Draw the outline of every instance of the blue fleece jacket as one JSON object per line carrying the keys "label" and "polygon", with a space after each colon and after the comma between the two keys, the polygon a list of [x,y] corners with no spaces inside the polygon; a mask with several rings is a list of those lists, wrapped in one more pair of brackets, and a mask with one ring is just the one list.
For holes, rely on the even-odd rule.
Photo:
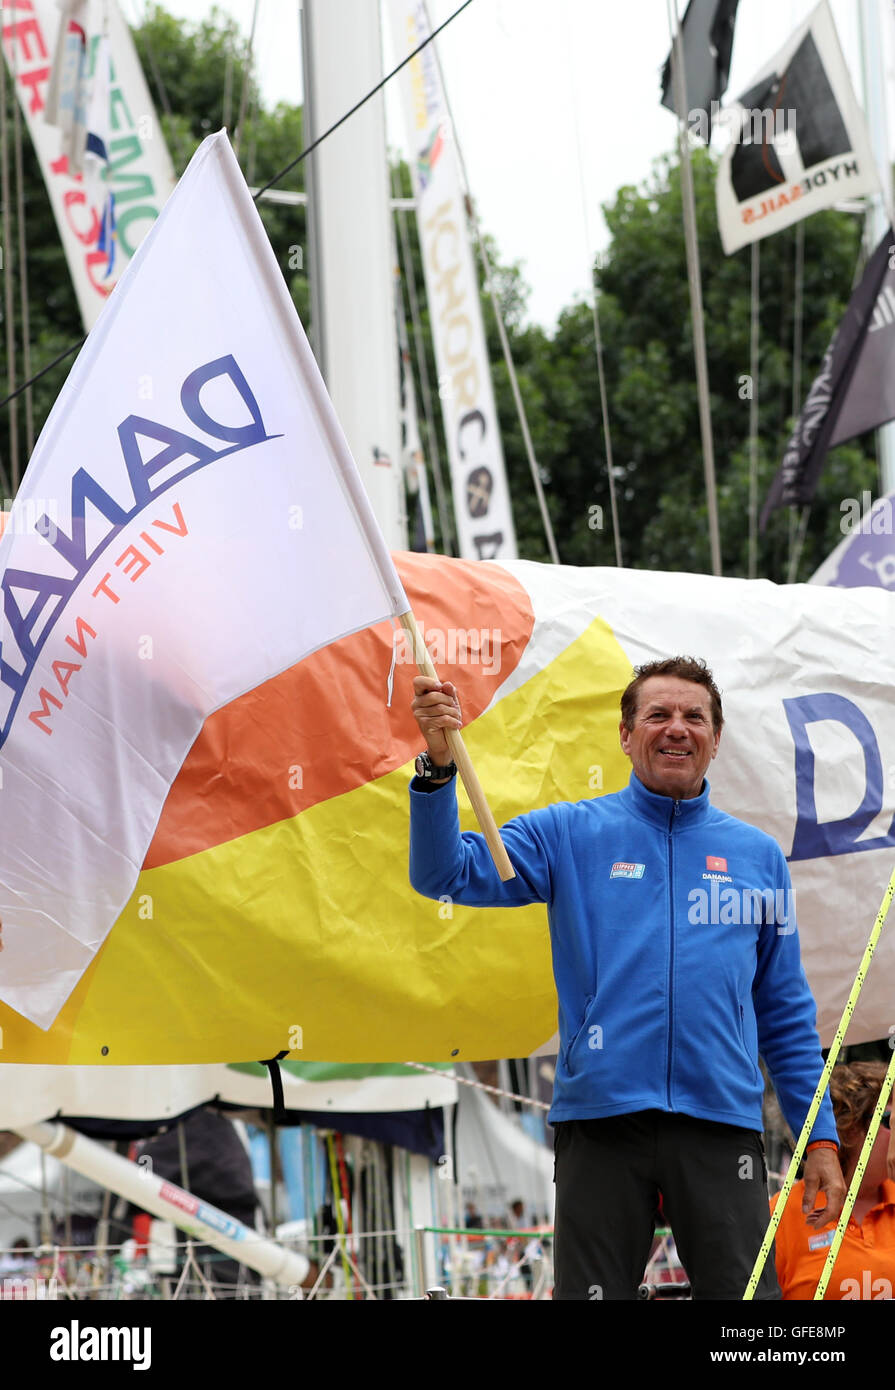
{"label": "blue fleece jacket", "polygon": [[[434,788],[415,779],[411,784],[410,880],[417,892],[434,899],[447,895],[458,904],[486,907],[547,903],[559,1012],[560,1044],[550,1122],[602,1117],[654,1108],[761,1131],[763,1086],[758,1053],[770,1071],[785,1117],[798,1136],[822,1069],[815,1005],[802,968],[789,873],[782,850],[769,835],[711,806],[707,781],[699,798],[678,801],[650,792],[633,773],[628,786],[618,793],[537,810],[509,821],[500,831],[517,877],[501,884],[483,836],[460,832],[454,782]],[[832,1107],[826,1094],[810,1138],[838,1140]]]}

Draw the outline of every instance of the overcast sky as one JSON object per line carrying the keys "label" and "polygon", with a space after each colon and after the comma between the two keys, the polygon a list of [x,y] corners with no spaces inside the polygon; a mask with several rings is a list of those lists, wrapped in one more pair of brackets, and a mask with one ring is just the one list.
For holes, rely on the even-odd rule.
{"label": "overcast sky", "polygon": [[[659,103],[659,75],[670,45],[665,0],[475,0],[437,40],[458,134],[482,224],[495,237],[503,260],[519,260],[530,287],[529,318],[552,328],[559,310],[588,293],[592,254],[608,243],[601,207],[624,184],[639,184],[649,175],[652,161],[673,147],[676,121]],[[257,71],[266,102],[301,101],[300,5],[294,0],[260,0],[255,45]],[[740,0],[728,97],[737,96],[815,6],[814,0]],[[832,0],[832,9],[860,102],[862,97],[857,16],[860,0]],[[391,145],[405,148],[396,81],[386,109]],[[195,21],[211,11],[202,0],[162,0],[172,12]],[[227,0],[227,8],[248,34],[255,0]],[[428,0],[434,25],[457,8],[458,0]],[[142,12],[143,0],[120,0],[131,21]],[[389,69],[397,61],[386,29],[383,52]],[[893,73],[888,37],[885,64],[890,91]],[[891,3],[878,0],[891,25]]]}

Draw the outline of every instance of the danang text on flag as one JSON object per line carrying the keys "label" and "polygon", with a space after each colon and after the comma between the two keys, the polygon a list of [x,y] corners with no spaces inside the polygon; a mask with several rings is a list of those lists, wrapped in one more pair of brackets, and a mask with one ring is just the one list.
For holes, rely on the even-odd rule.
{"label": "danang text on flag", "polygon": [[[0,543],[0,912],[4,947],[0,961],[0,998],[33,1022],[47,1028],[81,978],[131,893],[171,783],[208,714],[333,640],[408,608],[280,272],[224,133],[205,140],[87,341],[46,423]],[[288,775],[288,728],[283,729],[284,776]]]}

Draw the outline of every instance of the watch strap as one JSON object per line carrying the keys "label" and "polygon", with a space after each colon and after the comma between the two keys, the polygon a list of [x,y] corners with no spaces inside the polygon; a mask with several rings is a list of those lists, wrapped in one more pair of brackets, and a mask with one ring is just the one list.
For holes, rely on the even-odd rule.
{"label": "watch strap", "polygon": [[417,776],[424,780],[446,780],[454,776],[457,771],[456,763],[452,761],[446,765],[437,765],[433,761],[427,749],[417,757],[415,765]]}

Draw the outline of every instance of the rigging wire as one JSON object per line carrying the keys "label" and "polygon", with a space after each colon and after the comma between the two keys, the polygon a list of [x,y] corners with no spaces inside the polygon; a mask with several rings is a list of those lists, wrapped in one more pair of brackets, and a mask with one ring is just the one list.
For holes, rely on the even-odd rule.
{"label": "rigging wire", "polygon": [[[49,1198],[45,1185],[39,1186],[8,1170],[3,1169],[3,1177],[39,1195],[43,1198]],[[95,1213],[69,1196],[68,1201],[72,1211],[93,1220],[97,1219]],[[110,1215],[108,1219],[111,1224],[116,1226],[126,1233],[128,1239],[132,1237],[133,1231],[130,1225]],[[61,1206],[61,1202],[58,1196],[53,1199]],[[48,1244],[52,1244],[51,1240],[46,1242]]]}
{"label": "rigging wire", "polygon": [[756,239],[752,241],[751,254],[750,330],[750,383],[748,522],[748,579],[757,578],[758,532],[758,457],[759,399],[758,395],[759,375],[760,241]]}
{"label": "rigging wire", "polygon": [[[614,541],[617,567],[621,568],[623,563],[614,471],[611,429],[609,417],[599,311],[598,265],[596,258],[592,258],[591,265],[593,332],[601,406],[601,411],[606,454],[606,463]],[[590,258],[591,239],[585,192],[580,133],[580,122],[578,118],[577,93],[571,49],[571,25],[566,25],[566,51],[571,80],[572,106],[581,200],[587,253]]]}
{"label": "rigging wire", "polygon": [[[787,583],[795,583],[805,541],[812,502],[808,501],[799,510],[798,503],[790,506],[790,553]],[[868,260],[874,249],[872,240],[867,235],[871,214],[868,207],[864,227],[863,254],[859,254],[855,267],[850,293],[853,294],[863,275]],[[803,268],[803,241],[801,249],[797,240],[796,252],[800,319],[801,311]],[[794,386],[794,414],[797,418],[798,404]],[[799,358],[801,358],[801,320],[799,326]],[[804,228],[804,221],[799,221],[799,229]],[[880,435],[877,430],[876,438],[878,448]],[[801,376],[799,371],[799,389],[801,382]]]}
{"label": "rigging wire", "polygon": [[[16,362],[14,320],[14,273],[12,259],[9,253],[12,244],[10,212],[9,157],[7,142],[7,76],[5,59],[0,56],[0,198],[2,202],[2,247],[7,249],[7,262],[4,268],[4,311],[6,323],[7,376],[10,390],[16,397]],[[13,494],[17,491],[20,477],[17,420],[17,407],[13,404],[9,419],[9,446],[10,478]]]}
{"label": "rigging wire", "polygon": [[318,146],[376,94],[424,48],[471,4],[473,0],[464,0],[455,11],[385,76],[374,87],[340,118],[318,137],[302,150],[300,154],[254,194],[255,202],[268,189],[278,182],[283,176],[300,163]]}
{"label": "rigging wire", "polygon": [[722,564],[706,347],[694,193],[687,123],[687,101],[681,27],[676,0],[666,0],[666,4],[671,41],[671,64],[678,128],[679,164],[692,321],[700,423],[709,529],[709,539],[712,571],[715,576],[722,575]]}
{"label": "rigging wire", "polygon": [[[395,67],[372,89],[331,126],[301,151],[299,155],[282,169],[252,196],[256,203],[261,195],[299,164],[316,148],[379,91],[425,47],[471,4],[473,0],[463,0],[456,10]],[[65,350],[21,386],[10,391],[0,402],[0,409],[14,401],[20,394],[56,366],[81,348],[86,340],[86,335]],[[152,58],[149,58],[160,86],[160,96],[164,89]],[[3,88],[5,68],[0,63],[0,96]],[[163,99],[166,114],[172,115],[166,94]],[[4,197],[3,202],[5,218],[7,201]],[[17,485],[18,481],[17,475],[12,481]],[[151,52],[147,44],[147,56]],[[16,408],[12,408],[11,419]]]}
{"label": "rigging wire", "polygon": [[520,1094],[489,1085],[478,1080],[474,1080],[455,1074],[451,1076],[447,1075],[443,1068],[438,1068],[412,1061],[404,1061],[402,1065],[421,1071],[440,1076],[445,1079],[452,1080],[459,1084],[468,1086],[500,1097],[504,1097],[525,1106],[542,1111],[549,1111],[550,1104]]}
{"label": "rigging wire", "polygon": [[[791,411],[794,423],[798,420],[801,410],[801,382],[802,356],[805,222],[803,218],[796,225],[793,345],[792,352],[792,398]],[[789,510],[789,557],[787,582],[794,584],[807,523],[808,507],[803,508],[800,523],[797,514],[797,508],[793,505]]]}
{"label": "rigging wire", "polygon": [[254,54],[254,45],[260,0],[254,0],[252,20],[249,41],[243,68],[239,110],[237,120],[234,143],[234,150],[237,160],[239,159],[243,130],[246,114],[248,90],[251,76]]}
{"label": "rigging wire", "polygon": [[[560,559],[551,522],[538,466],[535,455],[508,337],[494,286],[491,266],[470,192],[470,185],[437,49],[433,49],[441,81],[442,93],[452,133],[462,180],[467,213],[472,228],[483,269],[486,289],[490,297],[522,434],[552,563],[560,565]],[[432,40],[446,25],[442,25],[429,35]],[[423,7],[429,24],[428,9],[423,0]]]}
{"label": "rigging wire", "polygon": [[[14,151],[20,304],[22,337],[23,371],[27,382],[31,375],[31,334],[25,227],[22,125],[20,103],[14,94],[12,103],[14,127]],[[25,426],[26,458],[30,458],[34,445],[34,423],[33,400],[30,386],[25,387]],[[12,65],[13,87],[18,82],[18,49],[15,47]]]}
{"label": "rigging wire", "polygon": [[[442,468],[441,456],[435,424],[430,380],[422,334],[422,328],[406,219],[402,209],[397,209],[395,214],[399,235],[399,259],[403,281],[406,287],[417,363],[419,369],[422,400],[428,435],[427,451],[432,464],[443,549],[445,554],[457,554],[455,544]],[[391,175],[393,196],[400,195],[397,170],[393,169]]]}
{"label": "rigging wire", "polygon": [[233,63],[233,48],[232,35],[229,35],[227,44],[222,104],[222,123],[225,129],[230,129],[232,111]]}
{"label": "rigging wire", "polygon": [[169,118],[171,131],[179,160],[185,166],[189,160],[168,98],[167,91],[156,60],[154,50],[145,32],[149,18],[147,2],[143,0],[142,11],[142,20],[138,18],[140,26],[143,31],[142,37],[154,82],[164,114]]}
{"label": "rigging wire", "polygon": [[86,335],[71,345],[37,372],[27,381],[0,400],[0,408],[10,403],[52,369],[81,348],[86,341]]}

